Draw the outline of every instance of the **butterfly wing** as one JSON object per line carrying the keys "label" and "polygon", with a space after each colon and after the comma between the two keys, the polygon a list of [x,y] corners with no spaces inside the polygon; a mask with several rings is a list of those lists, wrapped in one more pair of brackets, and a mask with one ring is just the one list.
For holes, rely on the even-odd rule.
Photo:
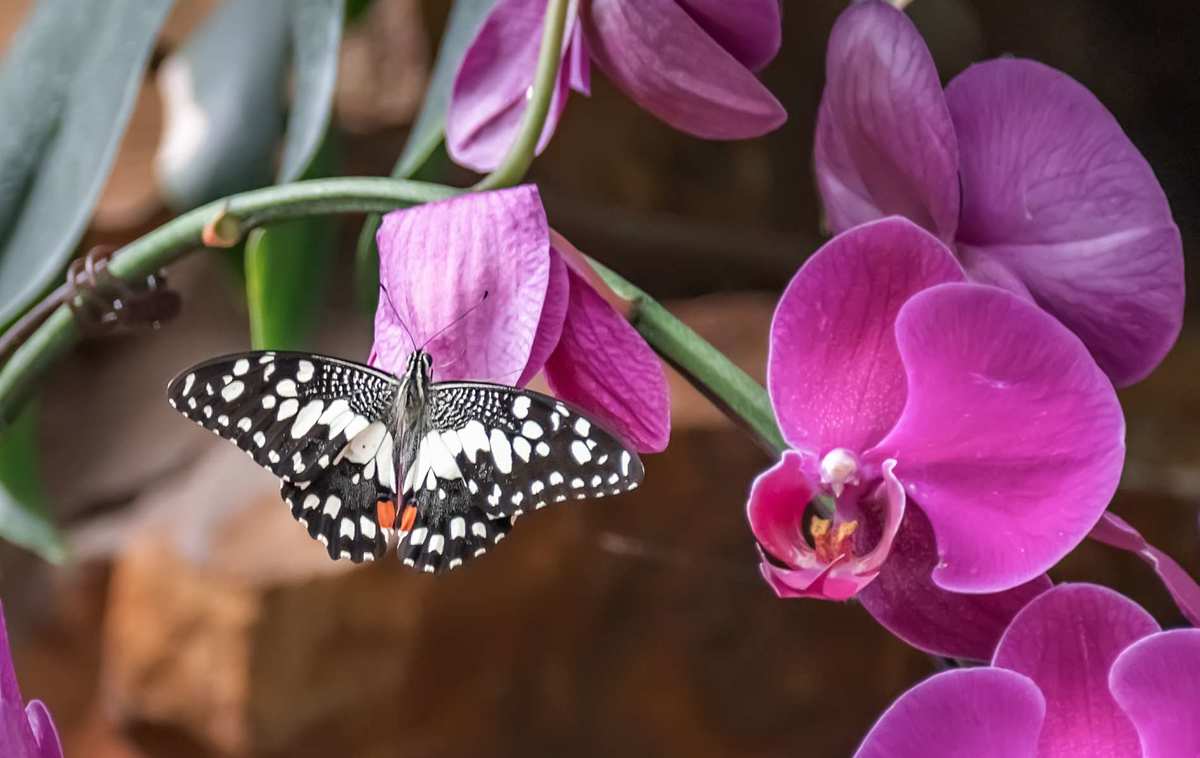
{"label": "butterfly wing", "polygon": [[235,354],[206,361],[184,371],[168,385],[168,402],[186,417],[238,445],[258,463],[282,480],[282,495],[292,508],[293,515],[308,527],[310,535],[323,542],[332,558],[347,557],[357,561],[375,558],[386,548],[386,531],[380,526],[378,512],[395,499],[395,470],[391,420],[398,383],[395,378],[364,365],[320,355],[269,351]]}
{"label": "butterfly wing", "polygon": [[413,518],[401,520],[399,551],[405,563],[426,571],[454,568],[502,539],[517,516],[554,502],[608,496],[636,488],[645,473],[637,454],[612,433],[574,406],[537,392],[487,383],[449,382],[432,385],[427,424],[400,485],[401,499]]}

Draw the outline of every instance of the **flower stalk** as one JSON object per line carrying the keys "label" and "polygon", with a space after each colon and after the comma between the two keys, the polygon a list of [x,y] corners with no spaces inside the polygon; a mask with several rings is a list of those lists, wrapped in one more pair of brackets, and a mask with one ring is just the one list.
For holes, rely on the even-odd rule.
{"label": "flower stalk", "polygon": [[537,144],[544,128],[559,73],[563,39],[569,0],[549,0],[542,35],[534,81],[530,91],[528,104],[523,114],[516,136],[505,157],[498,167],[475,185],[473,189],[482,191],[515,185],[523,179],[534,159]]}

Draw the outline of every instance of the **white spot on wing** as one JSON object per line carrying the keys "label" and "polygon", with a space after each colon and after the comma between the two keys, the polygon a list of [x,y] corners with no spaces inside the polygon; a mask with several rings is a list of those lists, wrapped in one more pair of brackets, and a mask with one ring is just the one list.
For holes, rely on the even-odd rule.
{"label": "white spot on wing", "polygon": [[460,539],[465,537],[466,532],[465,519],[462,517],[456,517],[451,520],[450,527],[450,533],[451,539]]}
{"label": "white spot on wing", "polygon": [[574,425],[575,432],[582,437],[587,437],[590,431],[591,425],[585,418],[578,418]]}
{"label": "white spot on wing", "polygon": [[512,449],[506,436],[500,429],[492,429],[490,435],[489,439],[492,457],[496,468],[501,474],[509,474],[512,470]]}
{"label": "white spot on wing", "polygon": [[305,360],[301,360],[298,364],[297,380],[302,383],[310,381],[314,375],[314,365],[309,361]]}
{"label": "white spot on wing", "polygon": [[526,420],[522,426],[521,433],[526,437],[533,439],[537,439],[541,437],[543,433],[542,427],[536,422],[532,420]]}
{"label": "white spot on wing", "polygon": [[515,437],[512,441],[511,445],[513,450],[522,461],[528,462],[531,456],[532,448],[528,440],[523,437]]}
{"label": "white spot on wing", "polygon": [[195,373],[189,373],[185,378],[184,386],[182,392],[183,395],[188,395],[193,387],[195,380]]}
{"label": "white spot on wing", "polygon": [[524,419],[528,414],[531,401],[529,397],[522,395],[514,399],[512,410],[515,417],[519,419]]}
{"label": "white spot on wing", "polygon": [[572,456],[579,465],[585,464],[591,460],[591,453],[585,443],[577,439],[572,442],[570,448]]}
{"label": "white spot on wing", "polygon": [[299,439],[308,433],[316,423],[324,408],[324,403],[321,399],[316,399],[311,401],[298,413],[290,431],[291,438]]}
{"label": "white spot on wing", "polygon": [[245,357],[235,362],[233,369],[233,376],[243,376],[249,371],[249,361]]}
{"label": "white spot on wing", "polygon": [[278,395],[282,397],[295,397],[297,393],[295,381],[289,379],[285,379],[278,382],[275,388]]}
{"label": "white spot on wing", "polygon": [[336,519],[340,511],[342,502],[338,496],[334,495],[329,495],[325,500],[325,504],[322,513]]}
{"label": "white spot on wing", "polygon": [[464,453],[472,464],[475,464],[478,451],[489,449],[487,433],[485,427],[478,420],[472,419],[458,432]]}
{"label": "white spot on wing", "polygon": [[[366,425],[352,437],[343,451],[343,455],[353,463],[364,464],[376,456],[386,434],[386,428],[382,422],[377,421]],[[345,430],[349,433],[353,424]]]}
{"label": "white spot on wing", "polygon": [[286,399],[279,407],[277,414],[277,420],[282,421],[292,417],[296,413],[299,408],[299,402],[295,399]]}

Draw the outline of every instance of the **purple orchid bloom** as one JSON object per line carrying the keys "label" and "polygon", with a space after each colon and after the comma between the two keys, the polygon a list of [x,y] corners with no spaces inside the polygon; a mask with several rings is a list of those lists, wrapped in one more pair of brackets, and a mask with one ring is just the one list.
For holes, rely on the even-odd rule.
{"label": "purple orchid bloom", "polygon": [[[566,105],[570,90],[590,95],[590,68],[592,61],[637,104],[677,129],[706,139],[741,139],[759,136],[779,127],[787,118],[783,107],[752,73],[766,65],[778,51],[781,39],[780,0],[743,0],[733,4],[720,0],[578,0],[569,7],[558,83],[537,149],[539,154],[547,144]],[[533,81],[546,7],[546,0],[498,0],[466,54],[455,81],[447,121],[447,146],[455,162],[481,172],[495,169],[513,141]]]}
{"label": "purple orchid bloom", "polygon": [[1165,631],[1140,606],[1107,588],[1086,584],[1064,584],[1043,593],[1017,614],[1000,641],[989,667],[954,670],[935,675],[906,692],[880,717],[856,753],[856,758],[948,758],[952,756],[1056,758],[1192,758],[1200,754],[1200,628]]}
{"label": "purple orchid bloom", "polygon": [[595,414],[641,452],[659,452],[666,447],[670,429],[668,389],[661,362],[643,339],[601,293],[590,266],[572,246],[550,228],[536,187],[527,185],[510,189],[466,195],[387,214],[377,235],[383,288],[375,319],[375,340],[369,363],[394,373],[402,371],[411,350],[423,344],[432,357],[435,381],[468,379],[524,386],[542,370],[555,394]]}
{"label": "purple orchid bloom", "polygon": [[[938,239],[906,219],[893,217],[857,226],[826,243],[796,274],[779,302],[771,328],[767,386],[782,432],[792,449],[754,482],[747,508],[750,525],[763,550],[762,575],[780,597],[857,598],[881,624],[914,646],[943,655],[986,660],[1013,614],[1050,585],[1043,573],[1077,545],[1097,523],[1117,486],[1124,458],[1124,418],[1112,386],[1075,335],[1030,302],[998,287],[968,283],[955,257]],[[824,507],[807,510],[814,495]]]}
{"label": "purple orchid bloom", "polygon": [[4,617],[2,604],[0,604],[0,707],[2,722],[0,729],[0,754],[6,758],[62,758],[63,754],[57,731],[48,710],[40,700],[33,700],[24,706],[14,670]]}
{"label": "purple orchid bloom", "polygon": [[1001,59],[975,64],[953,79],[943,92],[934,62],[920,35],[905,14],[878,0],[865,0],[845,9],[831,32],[827,55],[827,80],[819,112],[815,142],[815,170],[829,221],[836,232],[887,215],[900,214],[925,227],[955,251],[970,280],[996,284],[1040,305],[1078,335],[1117,387],[1135,383],[1151,372],[1174,344],[1182,323],[1184,288],[1181,240],[1165,196],[1149,165],[1110,113],[1086,88],[1061,72],[1031,60]]}

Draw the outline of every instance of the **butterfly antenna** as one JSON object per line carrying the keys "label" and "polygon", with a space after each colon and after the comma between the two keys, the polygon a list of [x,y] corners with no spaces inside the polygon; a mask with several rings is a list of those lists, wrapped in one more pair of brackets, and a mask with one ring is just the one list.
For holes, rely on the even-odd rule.
{"label": "butterfly antenna", "polygon": [[467,317],[485,302],[489,295],[489,291],[485,290],[482,296],[478,302],[468,308],[449,323],[440,329],[432,335],[422,344],[420,349],[424,349],[429,343]]}
{"label": "butterfly antenna", "polygon": [[390,296],[390,293],[384,283],[380,281],[380,288],[383,292],[385,296],[385,300],[391,310],[393,315],[408,337],[415,351],[417,348],[415,341],[411,332],[404,321],[400,316]]}

